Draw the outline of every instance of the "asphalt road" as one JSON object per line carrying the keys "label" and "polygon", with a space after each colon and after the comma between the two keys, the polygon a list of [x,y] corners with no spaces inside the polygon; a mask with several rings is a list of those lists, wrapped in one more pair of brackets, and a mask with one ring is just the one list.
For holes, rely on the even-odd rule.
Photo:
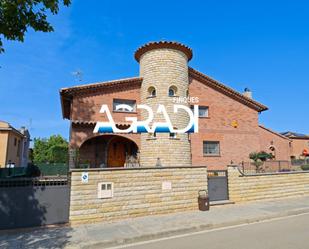
{"label": "asphalt road", "polygon": [[309,214],[305,214],[303,215],[293,216],[264,222],[213,230],[196,233],[182,235],[169,238],[161,239],[145,242],[136,243],[135,245],[131,245],[116,247],[114,248],[143,249],[226,249],[305,249],[309,249]]}

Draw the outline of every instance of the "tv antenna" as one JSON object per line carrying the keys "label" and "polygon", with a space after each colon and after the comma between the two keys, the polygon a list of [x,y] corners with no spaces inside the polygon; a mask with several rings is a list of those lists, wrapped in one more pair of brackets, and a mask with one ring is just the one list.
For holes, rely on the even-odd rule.
{"label": "tv antenna", "polygon": [[80,82],[83,80],[83,72],[79,69],[73,72],[72,73],[73,77],[74,75],[75,81]]}

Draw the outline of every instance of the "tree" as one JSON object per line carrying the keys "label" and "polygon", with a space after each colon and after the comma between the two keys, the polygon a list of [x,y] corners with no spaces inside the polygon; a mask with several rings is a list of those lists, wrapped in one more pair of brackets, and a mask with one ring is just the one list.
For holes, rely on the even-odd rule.
{"label": "tree", "polygon": [[33,156],[33,160],[35,164],[48,162],[51,163],[65,163],[67,162],[68,154],[68,142],[63,138],[59,135],[53,135],[48,138],[49,139],[43,138],[35,138],[34,141]]}
{"label": "tree", "polygon": [[48,151],[48,141],[46,138],[40,139],[42,138],[36,138],[34,139],[33,156],[33,162],[36,163],[43,163],[48,162],[47,149]]}
{"label": "tree", "polygon": [[[54,15],[58,13],[60,4],[63,3],[64,6],[68,6],[71,4],[71,0],[5,0],[0,0],[0,33],[5,39],[9,40],[13,40],[23,42],[25,34],[30,26],[32,28],[36,31],[49,32],[55,31],[53,28],[47,19],[47,14],[50,13]],[[4,52],[3,43],[0,35],[0,53]]]}
{"label": "tree", "polygon": [[250,153],[249,158],[254,161],[253,163],[256,168],[256,173],[258,173],[263,170],[262,169],[263,161],[264,163],[267,159],[271,159],[273,158],[272,154],[270,154],[264,151],[259,151],[261,152],[254,152]]}

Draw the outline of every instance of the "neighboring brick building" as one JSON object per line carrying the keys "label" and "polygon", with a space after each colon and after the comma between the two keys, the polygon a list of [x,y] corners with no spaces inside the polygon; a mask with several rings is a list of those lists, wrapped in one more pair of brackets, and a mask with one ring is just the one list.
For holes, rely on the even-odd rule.
{"label": "neighboring brick building", "polygon": [[[135,58],[140,64],[140,73],[139,77],[65,88],[60,90],[63,117],[71,121],[70,134],[71,160],[76,155],[73,150],[78,149],[79,161],[92,167],[122,167],[133,158],[138,157],[142,167],[154,166],[159,163],[163,166],[169,166],[206,165],[210,168],[223,168],[232,162],[249,161],[249,153],[264,150],[274,153],[276,160],[289,160],[291,141],[284,136],[258,125],[258,114],[264,111],[268,108],[252,99],[248,90],[243,94],[237,92],[202,73],[188,67],[187,63],[192,57],[192,50],[184,45],[174,42],[156,42],[146,44],[136,51]],[[105,114],[98,113],[102,104],[108,104],[118,128],[127,128],[130,124],[125,121],[125,117],[137,117],[143,120],[144,114],[136,111],[136,104],[147,104],[154,107],[158,104],[164,104],[176,129],[180,129],[189,120],[185,114],[174,115],[170,108],[175,96],[180,97],[198,97],[200,110],[199,127],[199,132],[191,135],[162,133],[158,134],[123,134],[119,135],[111,134],[94,134],[93,130],[97,121],[107,121]],[[117,105],[126,104],[132,106],[132,110],[118,110]],[[162,121],[159,116],[153,121]]]}
{"label": "neighboring brick building", "polygon": [[293,132],[283,132],[282,135],[289,138],[292,142],[291,157],[293,159],[304,159],[309,157],[309,135],[301,134]]}

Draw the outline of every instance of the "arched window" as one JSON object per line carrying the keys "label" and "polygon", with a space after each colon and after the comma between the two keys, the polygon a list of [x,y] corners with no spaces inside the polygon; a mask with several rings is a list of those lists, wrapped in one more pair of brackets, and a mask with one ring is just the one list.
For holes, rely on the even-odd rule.
{"label": "arched window", "polygon": [[148,88],[148,96],[151,97],[155,97],[156,95],[156,91],[155,87],[152,86]]}
{"label": "arched window", "polygon": [[169,87],[168,96],[171,97],[176,96],[177,91],[177,87],[175,86],[171,86]]}

